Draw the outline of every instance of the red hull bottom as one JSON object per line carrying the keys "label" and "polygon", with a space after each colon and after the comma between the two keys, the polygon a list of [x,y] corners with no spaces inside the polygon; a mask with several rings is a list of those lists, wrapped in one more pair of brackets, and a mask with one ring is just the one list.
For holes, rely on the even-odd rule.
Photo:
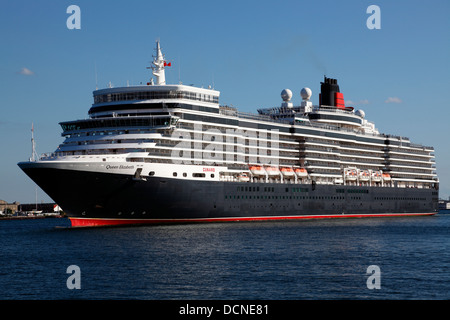
{"label": "red hull bottom", "polygon": [[134,225],[157,224],[195,223],[208,222],[222,222],[245,221],[263,221],[286,220],[315,219],[346,218],[363,218],[386,217],[418,216],[429,216],[434,215],[438,212],[434,212],[430,213],[397,213],[375,214],[354,214],[332,215],[312,215],[290,216],[275,216],[243,217],[206,218],[178,219],[136,219],[92,218],[69,218],[71,222],[72,227],[94,227],[113,226]]}

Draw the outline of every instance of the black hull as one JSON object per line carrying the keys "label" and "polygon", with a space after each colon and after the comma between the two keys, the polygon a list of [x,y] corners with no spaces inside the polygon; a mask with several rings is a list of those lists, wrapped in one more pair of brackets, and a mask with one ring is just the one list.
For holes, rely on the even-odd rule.
{"label": "black hull", "polygon": [[26,166],[19,164],[26,174],[42,188],[55,202],[59,204],[71,219],[73,225],[102,225],[126,223],[141,223],[203,221],[310,218],[381,216],[418,214],[422,215],[435,214],[438,210],[438,191],[433,189],[424,189],[327,185],[263,183],[223,182],[201,181],[152,177],[142,180],[126,175]]}

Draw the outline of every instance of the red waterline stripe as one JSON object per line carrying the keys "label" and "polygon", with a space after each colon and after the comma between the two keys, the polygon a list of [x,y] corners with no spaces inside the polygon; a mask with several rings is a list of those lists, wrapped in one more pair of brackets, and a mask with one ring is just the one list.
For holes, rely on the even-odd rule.
{"label": "red waterline stripe", "polygon": [[136,219],[92,218],[69,218],[71,222],[72,227],[92,227],[109,226],[128,225],[157,224],[180,223],[212,222],[250,221],[286,220],[307,219],[318,219],[341,218],[357,218],[380,217],[420,216],[427,216],[434,215],[438,212],[434,212],[430,213],[396,213],[374,214],[353,214],[331,215],[313,215],[291,216],[277,216],[247,217],[214,218],[203,218],[181,219]]}

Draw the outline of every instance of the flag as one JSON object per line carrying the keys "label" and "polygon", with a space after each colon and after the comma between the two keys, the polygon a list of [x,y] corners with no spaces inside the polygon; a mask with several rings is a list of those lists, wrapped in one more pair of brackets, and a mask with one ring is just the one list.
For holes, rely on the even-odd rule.
{"label": "flag", "polygon": [[167,63],[168,62],[164,61],[164,66],[169,66],[170,67],[171,66],[171,62]]}

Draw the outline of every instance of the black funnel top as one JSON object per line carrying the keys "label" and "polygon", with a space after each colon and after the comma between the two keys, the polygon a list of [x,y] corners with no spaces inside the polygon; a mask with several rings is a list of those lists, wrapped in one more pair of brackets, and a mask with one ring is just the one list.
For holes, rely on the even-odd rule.
{"label": "black funnel top", "polygon": [[336,106],[335,95],[336,92],[340,92],[339,87],[339,86],[336,79],[328,78],[324,75],[324,82],[321,82],[321,90],[320,101],[320,105],[335,106]]}

